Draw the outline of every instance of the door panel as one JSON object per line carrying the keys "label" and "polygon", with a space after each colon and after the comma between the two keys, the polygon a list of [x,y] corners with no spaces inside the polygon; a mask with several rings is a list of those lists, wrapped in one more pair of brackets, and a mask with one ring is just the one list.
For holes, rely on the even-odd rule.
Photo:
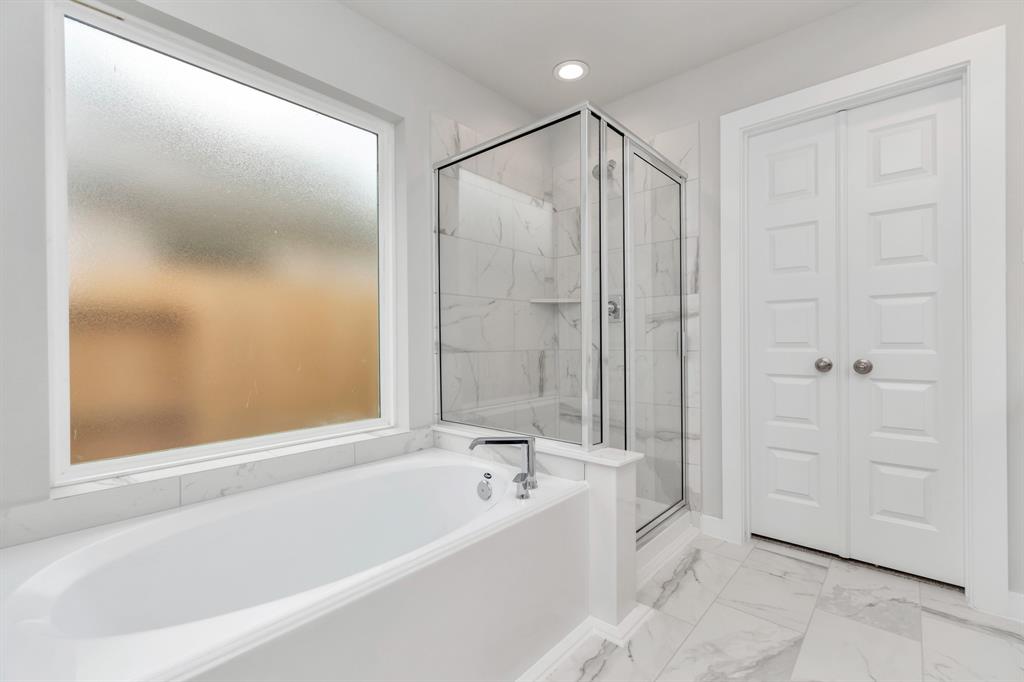
{"label": "door panel", "polygon": [[751,448],[750,455],[751,531],[837,553],[842,551],[838,481],[837,370],[825,373],[815,370],[815,360],[824,356],[837,359],[836,279],[836,118],[827,117],[754,137],[750,140],[748,181],[750,326],[749,357]]}
{"label": "door panel", "polygon": [[[963,243],[961,85],[956,81],[848,111],[847,227],[849,332],[851,356],[843,370],[849,372],[850,493],[851,555],[859,559],[955,584],[963,584]],[[859,357],[874,364],[869,375],[855,374],[849,367]]]}
{"label": "door panel", "polygon": [[[963,257],[964,253],[961,84],[952,82],[754,137],[750,140],[747,186],[749,319],[750,471],[751,531],[955,584],[963,584]],[[836,364],[830,373],[815,371],[814,360],[829,356]],[[871,363],[854,371],[858,359]]]}

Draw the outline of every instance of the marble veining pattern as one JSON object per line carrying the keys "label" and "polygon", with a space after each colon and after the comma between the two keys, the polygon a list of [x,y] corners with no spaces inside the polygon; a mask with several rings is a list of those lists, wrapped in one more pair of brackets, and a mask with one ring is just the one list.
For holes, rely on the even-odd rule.
{"label": "marble veining pattern", "polygon": [[785,681],[873,681],[976,680],[1016,682],[1024,681],[1024,625],[975,611],[967,605],[962,591],[780,543],[757,538],[741,546],[699,535],[640,587],[636,599],[651,609],[623,646],[596,636],[589,637],[550,668],[546,680],[640,680],[666,682],[728,680]]}
{"label": "marble veining pattern", "polygon": [[685,552],[655,575],[648,584],[641,588],[637,598],[639,602],[670,614],[690,623],[696,623],[739,567],[740,562],[694,547]]}
{"label": "marble veining pattern", "polygon": [[[437,328],[441,369],[441,414],[445,420],[578,441],[581,386],[580,305],[571,302],[580,297],[580,231],[578,201],[578,160],[551,161],[540,136],[501,146],[441,173],[439,191],[439,312]],[[443,116],[432,116],[433,153],[436,157],[464,149],[466,141],[481,139],[471,130]]]}
{"label": "marble veining pattern", "polygon": [[585,641],[550,674],[549,679],[558,682],[622,681],[640,681],[653,679],[665,665],[693,628],[691,625],[661,612],[651,611],[622,646],[594,635]]}
{"label": "marble veining pattern", "polygon": [[917,640],[921,639],[921,623],[919,593],[919,585],[917,581],[874,569],[842,563],[833,565],[822,591],[818,606],[823,610],[887,630]]}
{"label": "marble veining pattern", "polygon": [[980,619],[951,617],[947,614],[937,614],[922,610],[923,672],[925,680],[1009,680],[1018,681],[1024,679],[1024,638],[1021,634],[1019,623],[1007,629],[986,624]]}
{"label": "marble veining pattern", "polygon": [[788,679],[798,654],[802,636],[800,632],[781,627],[768,621],[751,616],[716,602],[697,626],[658,679],[667,681],[710,680],[769,680]]}
{"label": "marble veining pattern", "polygon": [[806,634],[792,677],[793,680],[823,682],[845,680],[922,680],[921,659],[921,644],[916,641],[867,624],[817,609]]}
{"label": "marble veining pattern", "polygon": [[768,552],[762,549],[755,549],[748,556],[745,563],[722,593],[718,601],[748,614],[757,616],[791,629],[800,630],[805,628],[811,616],[827,572],[826,568],[814,564]]}

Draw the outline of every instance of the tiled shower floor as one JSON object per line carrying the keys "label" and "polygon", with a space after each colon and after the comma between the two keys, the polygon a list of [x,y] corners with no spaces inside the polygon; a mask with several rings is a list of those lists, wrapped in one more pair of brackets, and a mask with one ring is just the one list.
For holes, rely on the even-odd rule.
{"label": "tiled shower floor", "polygon": [[703,536],[688,545],[639,590],[638,601],[652,608],[624,647],[592,634],[561,660],[547,680],[660,680],[814,680],[1002,680],[1024,682],[1024,636],[1022,625],[971,610],[960,591],[771,542],[756,540],[742,547]]}

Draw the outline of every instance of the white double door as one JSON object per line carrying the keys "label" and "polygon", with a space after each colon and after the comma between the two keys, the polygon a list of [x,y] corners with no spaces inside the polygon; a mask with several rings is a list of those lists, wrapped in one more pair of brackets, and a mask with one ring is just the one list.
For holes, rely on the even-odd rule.
{"label": "white double door", "polygon": [[959,585],[964,584],[963,457],[964,396],[963,261],[964,256],[961,84],[955,81],[752,137],[750,141],[747,186],[748,251],[750,522],[752,532]]}

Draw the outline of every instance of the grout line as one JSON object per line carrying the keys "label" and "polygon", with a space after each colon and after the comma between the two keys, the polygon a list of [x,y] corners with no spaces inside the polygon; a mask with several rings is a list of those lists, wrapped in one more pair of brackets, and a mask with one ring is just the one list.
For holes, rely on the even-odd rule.
{"label": "grout line", "polygon": [[823,592],[824,586],[827,582],[833,566],[835,559],[830,559],[829,565],[826,569],[826,575],[819,587],[811,611],[810,615],[804,628],[800,643],[789,678],[791,680],[798,663],[812,623],[816,612],[818,611],[818,603]]}
{"label": "grout line", "polygon": [[[819,589],[815,595],[814,602],[810,613],[806,623],[801,633],[800,641],[796,657],[794,659],[793,669],[790,671],[789,678],[791,680],[808,634],[815,614],[818,609],[817,605],[829,576],[834,560],[830,558],[828,567],[824,567],[826,571],[825,577],[819,585]],[[777,555],[782,556],[813,565],[820,566],[819,564],[782,554]],[[748,554],[747,559],[753,554],[753,550]],[[745,566],[746,560],[743,561]]]}
{"label": "grout line", "polygon": [[[740,561],[733,573],[720,590],[716,592],[713,600],[704,610],[693,625],[690,631],[675,649],[670,657],[654,677],[655,681],[663,674],[676,655],[697,630],[707,613],[717,603],[720,596],[736,576],[746,560]],[[721,555],[716,555],[729,561],[730,559]],[[706,551],[701,549],[702,552]]]}
{"label": "grout line", "polygon": [[[652,682],[656,681],[663,674],[678,652],[679,652],[696,629],[698,625],[693,625],[690,630],[686,635],[672,651],[666,661],[655,673],[652,678]],[[680,622],[686,622],[681,619],[676,618],[676,620],[680,620]],[[670,617],[672,617],[671,614],[663,614]],[[664,612],[658,611],[660,613]]]}
{"label": "grout line", "polygon": [[[822,610],[818,605],[832,571],[837,565],[849,565],[856,566],[863,563],[838,557],[829,558],[828,566],[824,566],[826,573],[815,595],[810,615],[801,632],[801,637],[793,669],[790,673],[790,679],[802,654],[804,645],[809,634],[815,615]],[[720,600],[721,596],[736,578],[741,568],[748,565],[752,551],[742,561],[720,590],[716,592],[715,597],[692,626],[692,628],[685,638],[673,649],[665,664],[655,673],[654,680],[658,680],[665,672],[678,653],[693,636],[712,607],[716,605],[723,605]],[[921,675],[924,674],[925,662],[924,658],[923,609],[919,607],[917,616],[921,625],[921,638],[918,642]],[[914,581],[918,592],[918,603],[920,607],[921,593],[920,581]],[[661,614],[677,620],[683,620],[659,609],[653,609]],[[793,629],[781,626],[768,619],[760,618],[784,629]],[[712,549],[699,551],[714,553]],[[786,556],[798,562],[799,558]],[[882,628],[885,632],[891,632]]]}

